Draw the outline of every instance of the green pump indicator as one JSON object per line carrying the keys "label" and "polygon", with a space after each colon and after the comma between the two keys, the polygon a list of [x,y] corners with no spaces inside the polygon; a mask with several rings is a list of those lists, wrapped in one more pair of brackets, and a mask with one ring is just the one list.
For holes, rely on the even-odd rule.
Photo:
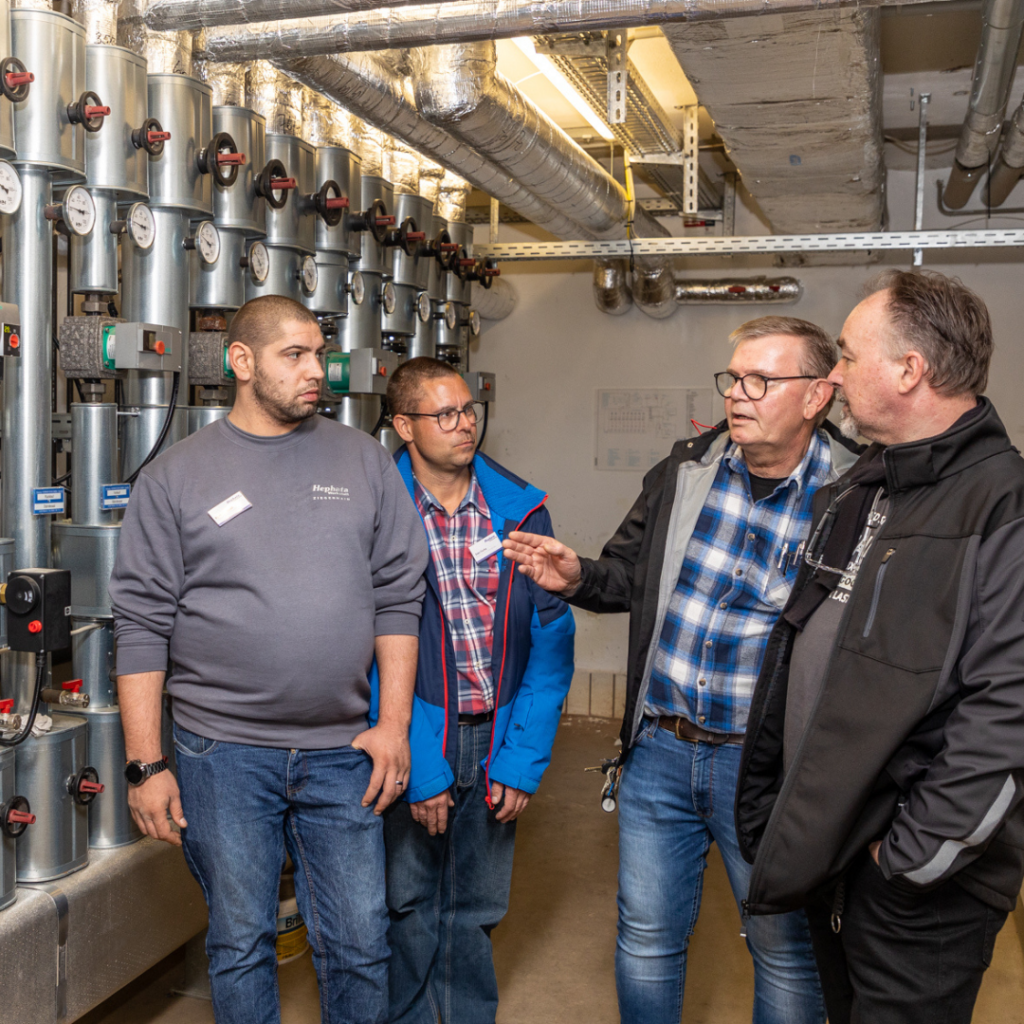
{"label": "green pump indicator", "polygon": [[350,353],[329,352],[326,356],[326,372],[328,389],[335,395],[345,395],[349,393],[350,387],[350,380],[351,358]]}
{"label": "green pump indicator", "polygon": [[110,324],[103,327],[102,344],[102,356],[103,366],[105,370],[112,371],[116,370],[115,355],[116,325]]}

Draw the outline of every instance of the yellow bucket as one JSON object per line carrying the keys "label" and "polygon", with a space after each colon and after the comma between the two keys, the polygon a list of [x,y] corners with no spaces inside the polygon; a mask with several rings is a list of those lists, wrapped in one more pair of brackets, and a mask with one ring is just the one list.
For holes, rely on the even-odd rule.
{"label": "yellow bucket", "polygon": [[309,948],[307,927],[298,911],[296,901],[293,897],[280,901],[277,922],[276,954],[279,965],[292,961],[303,955]]}

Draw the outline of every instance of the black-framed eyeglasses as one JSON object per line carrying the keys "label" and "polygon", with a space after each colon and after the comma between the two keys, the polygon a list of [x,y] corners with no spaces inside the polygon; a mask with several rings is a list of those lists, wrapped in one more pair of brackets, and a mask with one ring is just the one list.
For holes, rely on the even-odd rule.
{"label": "black-framed eyeglasses", "polygon": [[757,401],[763,398],[770,382],[775,382],[801,379],[816,380],[820,378],[809,375],[802,375],[778,377],[769,377],[761,374],[753,373],[740,376],[725,370],[714,375],[717,390],[722,397],[728,397],[734,386],[738,383],[746,397],[753,401]]}
{"label": "black-framed eyeglasses", "polygon": [[401,413],[402,416],[425,418],[423,417],[436,418],[439,429],[443,432],[453,432],[458,426],[461,417],[465,415],[468,425],[475,425],[482,418],[484,407],[483,403],[477,402],[472,402],[460,409],[448,409],[435,413]]}

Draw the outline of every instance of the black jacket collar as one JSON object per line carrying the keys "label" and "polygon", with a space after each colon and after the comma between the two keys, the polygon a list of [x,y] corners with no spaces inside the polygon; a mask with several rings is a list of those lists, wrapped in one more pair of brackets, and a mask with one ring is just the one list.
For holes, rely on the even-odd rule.
{"label": "black jacket collar", "polygon": [[[673,447],[671,456],[681,462],[702,459],[715,441],[721,436],[728,433],[727,421],[723,419],[711,429],[695,438],[677,441]],[[858,455],[865,447],[843,436],[837,426],[829,420],[825,420],[819,427],[825,432],[853,453]]]}

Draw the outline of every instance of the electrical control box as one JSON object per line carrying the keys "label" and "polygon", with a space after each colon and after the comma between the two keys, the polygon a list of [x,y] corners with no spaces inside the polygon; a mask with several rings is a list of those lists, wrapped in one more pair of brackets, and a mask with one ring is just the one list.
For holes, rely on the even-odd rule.
{"label": "electrical control box", "polygon": [[119,370],[134,369],[167,372],[180,371],[182,362],[182,333],[178,328],[146,323],[131,322],[111,324],[104,329],[103,342],[103,358],[105,367],[109,370]]}
{"label": "electrical control box", "polygon": [[60,651],[71,646],[70,629],[71,581],[69,570],[38,568],[14,570],[8,575],[4,596],[7,613],[8,643],[11,650],[41,653]]}
{"label": "electrical control box", "polygon": [[20,325],[20,316],[18,306],[11,303],[0,303],[0,334],[2,334],[4,356],[19,356],[21,352]]}
{"label": "electrical control box", "polygon": [[399,365],[399,354],[376,348],[358,348],[346,353],[329,352],[326,357],[326,380],[328,389],[336,396],[355,395],[386,394],[387,384]]}
{"label": "electrical control box", "polygon": [[461,374],[467,385],[474,401],[485,402],[494,402],[496,395],[496,376],[491,373],[473,371]]}

